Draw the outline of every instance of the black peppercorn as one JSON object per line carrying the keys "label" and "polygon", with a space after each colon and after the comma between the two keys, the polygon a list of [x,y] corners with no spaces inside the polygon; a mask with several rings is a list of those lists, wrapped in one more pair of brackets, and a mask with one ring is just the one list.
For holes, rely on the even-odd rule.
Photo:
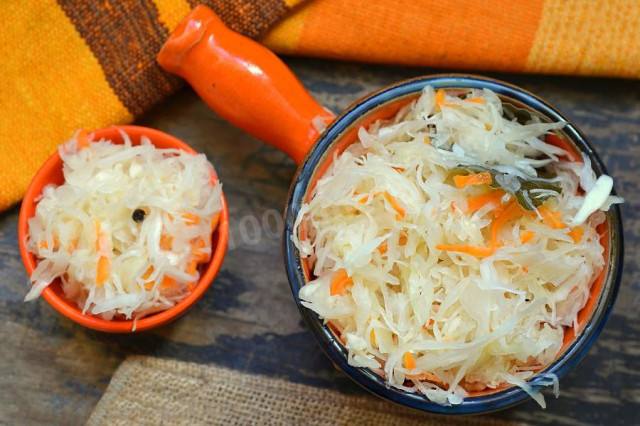
{"label": "black peppercorn", "polygon": [[135,209],[132,215],[132,218],[135,222],[140,223],[144,220],[145,216],[145,211],[141,209]]}

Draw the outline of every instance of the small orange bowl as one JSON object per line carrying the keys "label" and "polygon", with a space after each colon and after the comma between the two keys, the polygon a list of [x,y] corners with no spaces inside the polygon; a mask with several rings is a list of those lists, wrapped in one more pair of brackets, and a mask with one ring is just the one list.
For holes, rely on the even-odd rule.
{"label": "small orange bowl", "polygon": [[[42,296],[52,307],[71,320],[79,324],[96,330],[113,333],[126,333],[143,331],[166,324],[180,316],[196,302],[208,289],[220,268],[226,252],[229,232],[229,219],[226,201],[222,193],[222,209],[218,226],[212,236],[212,259],[206,264],[200,265],[200,279],[189,295],[170,308],[137,320],[134,328],[134,321],[119,319],[106,320],[94,315],[84,314],[74,301],[67,300],[61,288],[60,281],[58,278],[43,290]],[[28,232],[28,219],[34,216],[37,203],[36,199],[41,195],[44,187],[49,184],[59,185],[64,183],[61,159],[57,150],[43,165],[33,178],[23,199],[19,215],[18,232],[20,253],[27,272],[31,276],[38,262],[36,256],[28,251],[26,247]],[[161,149],[172,148],[196,155],[196,151],[175,137],[160,131],[143,127],[126,125],[128,126],[114,126],[93,131],[93,140],[106,139],[118,144],[124,143],[120,130],[128,135],[134,145],[139,144],[142,136],[148,137],[154,146]],[[215,175],[211,177],[217,179]]]}

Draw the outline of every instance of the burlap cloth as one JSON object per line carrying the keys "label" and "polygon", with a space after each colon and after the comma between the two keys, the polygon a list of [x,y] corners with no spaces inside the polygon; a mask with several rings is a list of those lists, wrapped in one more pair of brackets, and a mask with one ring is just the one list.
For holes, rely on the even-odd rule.
{"label": "burlap cloth", "polygon": [[372,396],[346,395],[333,391],[262,376],[243,373],[212,365],[203,365],[172,360],[136,356],[126,359],[116,372],[104,395],[95,408],[87,424],[91,426],[102,425],[214,424],[227,425],[265,424],[292,425],[463,425],[499,426],[516,424],[487,417],[471,417],[457,418],[430,416],[383,401]]}

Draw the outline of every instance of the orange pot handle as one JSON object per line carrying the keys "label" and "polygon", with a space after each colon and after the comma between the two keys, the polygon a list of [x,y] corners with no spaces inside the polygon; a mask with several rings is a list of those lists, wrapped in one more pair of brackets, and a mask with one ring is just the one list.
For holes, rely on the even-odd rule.
{"label": "orange pot handle", "polygon": [[174,31],[159,53],[158,62],[167,71],[180,75],[188,81],[209,107],[225,119],[239,128],[288,154],[297,164],[301,163],[309,149],[319,135],[318,127],[333,120],[334,115],[317,103],[283,62],[265,47],[227,28],[218,16],[206,6],[196,6]]}

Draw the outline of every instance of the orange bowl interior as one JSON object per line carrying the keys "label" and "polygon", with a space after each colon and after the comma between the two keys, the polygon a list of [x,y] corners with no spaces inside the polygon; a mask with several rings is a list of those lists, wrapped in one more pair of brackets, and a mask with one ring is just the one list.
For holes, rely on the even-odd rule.
{"label": "orange bowl interior", "polygon": [[[398,98],[377,108],[372,110],[355,123],[334,142],[331,149],[323,155],[323,161],[317,168],[312,177],[304,201],[309,202],[317,182],[327,171],[331,163],[331,159],[342,152],[350,145],[358,140],[357,132],[360,127],[368,127],[376,121],[390,119],[394,117],[400,109],[419,97],[419,94]],[[590,290],[590,295],[585,305],[579,312],[577,329],[570,327],[565,328],[564,333],[563,345],[555,358],[558,359],[571,345],[584,328],[591,318],[602,293],[606,272],[609,268],[610,256],[610,242],[609,221],[598,226],[597,230],[600,235],[600,241],[604,249],[605,264],[601,272],[595,279]],[[569,152],[567,160],[581,162],[581,155],[577,147],[569,141],[568,137],[561,132],[547,136],[546,141]],[[510,385],[502,385],[494,389],[487,389],[480,391],[467,392],[470,397],[490,394],[511,387]],[[302,269],[307,283],[314,278],[307,258],[301,258]],[[300,227],[300,237],[303,241],[306,237],[306,229],[303,221]],[[340,338],[333,327],[328,327],[339,342]],[[514,101],[519,108],[523,105]]]}
{"label": "orange bowl interior", "polygon": [[[223,206],[218,227],[212,235],[212,259],[199,267],[200,278],[190,294],[171,308],[148,316],[136,321],[135,331],[142,331],[168,323],[182,314],[201,297],[211,284],[221,265],[227,248],[229,229],[229,220],[226,202],[223,193],[222,198]],[[34,216],[37,203],[36,199],[42,192],[44,186],[51,184],[59,185],[64,183],[61,159],[57,150],[44,164],[34,177],[25,195],[21,206],[18,227],[18,232],[20,253],[27,272],[30,276],[37,265],[38,259],[25,248],[28,234],[28,219]],[[75,302],[67,300],[62,291],[59,278],[43,290],[42,296],[58,311],[68,318],[77,323],[96,330],[114,333],[128,333],[133,331],[134,321],[121,319],[106,320],[94,315],[84,314]],[[113,126],[91,132],[94,141],[104,138],[116,143],[124,143],[120,131],[124,131],[135,145],[139,144],[142,136],[147,136],[155,147],[163,149],[169,148],[178,149],[196,155],[195,151],[185,143],[174,137],[158,130],[137,126]],[[217,175],[211,178],[217,180]]]}

